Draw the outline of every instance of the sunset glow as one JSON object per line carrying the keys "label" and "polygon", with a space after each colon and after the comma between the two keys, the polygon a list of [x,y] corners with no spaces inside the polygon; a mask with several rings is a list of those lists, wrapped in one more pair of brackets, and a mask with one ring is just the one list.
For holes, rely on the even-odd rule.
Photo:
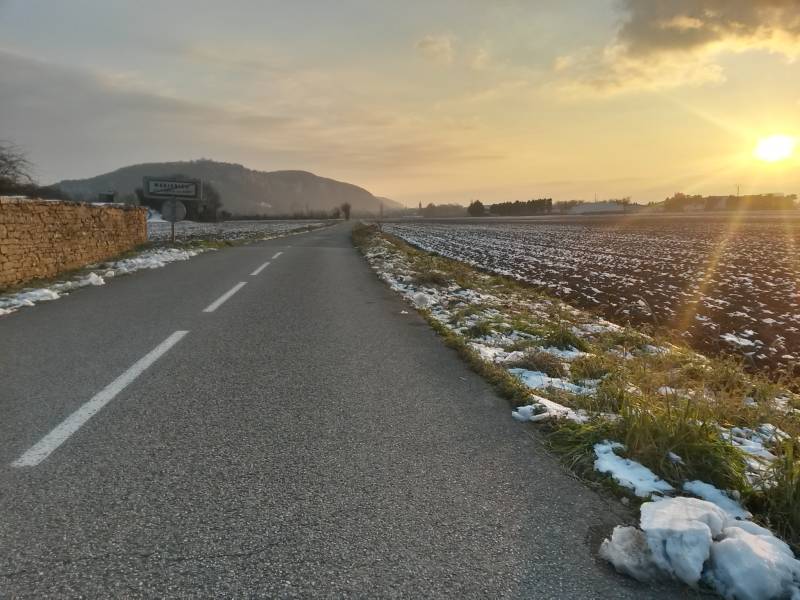
{"label": "sunset glow", "polygon": [[782,161],[792,157],[796,146],[796,141],[793,137],[785,135],[771,135],[771,136],[760,139],[757,144],[754,150],[754,154],[759,160],[772,163]]}
{"label": "sunset glow", "polygon": [[[27,150],[41,182],[94,176],[128,164],[207,157],[265,171],[303,170],[358,185],[410,207],[430,203],[498,202],[545,197],[561,200],[630,197],[634,203],[660,202],[675,193],[725,195],[738,183],[742,194],[800,191],[800,169],[787,169],[792,144],[787,137],[800,135],[800,82],[795,61],[800,45],[791,7],[762,10],[749,3],[552,0],[484,2],[410,0],[401,4],[348,0],[339,3],[232,0],[222,4],[205,0],[129,3],[88,0],[76,8],[70,3],[0,1],[0,136]],[[26,30],[32,22],[41,28],[36,40]]]}

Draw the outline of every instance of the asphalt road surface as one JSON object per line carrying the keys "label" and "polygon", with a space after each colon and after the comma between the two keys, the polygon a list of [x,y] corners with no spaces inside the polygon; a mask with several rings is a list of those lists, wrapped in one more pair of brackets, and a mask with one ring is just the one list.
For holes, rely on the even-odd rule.
{"label": "asphalt road surface", "polygon": [[509,406],[445,347],[424,321],[378,280],[349,242],[349,227],[338,227],[202,255],[190,261],[129,276],[0,318],[0,597],[248,597],[671,598],[685,595],[675,588],[649,589],[618,575],[596,556],[603,535],[626,516],[615,501],[603,499],[571,477],[543,448],[535,429],[512,421]]}

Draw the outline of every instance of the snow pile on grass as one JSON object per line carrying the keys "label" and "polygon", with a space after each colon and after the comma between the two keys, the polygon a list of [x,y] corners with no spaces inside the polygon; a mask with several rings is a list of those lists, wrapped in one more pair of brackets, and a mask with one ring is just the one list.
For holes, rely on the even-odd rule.
{"label": "snow pile on grass", "polygon": [[589,420],[588,416],[583,413],[557,403],[542,397],[534,396],[534,404],[519,407],[512,412],[512,416],[515,420],[523,422],[541,422],[556,419],[566,419],[578,423],[584,423]]}
{"label": "snow pile on grass", "polygon": [[644,503],[641,508],[640,527],[616,527],[610,539],[604,541],[600,550],[601,556],[613,564],[618,571],[642,581],[671,577],[692,586],[704,584],[726,598],[740,600],[800,599],[800,561],[796,560],[789,546],[775,537],[771,532],[749,521],[732,518],[730,514],[715,504],[694,498],[679,497]]}
{"label": "snow pile on grass", "polygon": [[768,472],[771,464],[777,459],[776,455],[769,449],[792,437],[779,428],[769,423],[763,423],[756,428],[740,427],[727,428],[719,427],[721,437],[743,452],[745,456],[746,466],[746,476],[752,485],[759,487],[763,484],[763,479]]}
{"label": "snow pile on grass", "polygon": [[748,519],[752,518],[752,514],[746,510],[734,499],[712,485],[701,481],[696,480],[683,483],[683,491],[714,504],[726,512],[729,517],[733,519]]}
{"label": "snow pile on grass", "polygon": [[536,390],[552,388],[552,389],[561,390],[578,395],[590,395],[594,393],[594,389],[590,387],[578,385],[570,382],[562,378],[555,377],[551,377],[542,372],[528,370],[520,368],[513,368],[508,371],[519,379],[530,388]]}
{"label": "snow pile on grass", "polygon": [[44,288],[30,288],[17,292],[0,296],[0,316],[10,314],[23,307],[30,307],[40,302],[56,300],[74,290],[89,286],[100,286],[105,285],[106,279],[121,275],[126,275],[144,269],[150,269],[161,268],[172,262],[188,260],[204,251],[203,249],[187,250],[173,248],[147,250],[134,257],[103,263],[97,266],[97,270],[65,281],[61,281]]}
{"label": "snow pile on grass", "polygon": [[596,457],[594,467],[596,471],[610,475],[620,486],[633,490],[637,497],[646,498],[656,494],[665,494],[673,492],[674,488],[668,483],[662,480],[649,469],[638,462],[618,456],[614,451],[618,449],[624,449],[623,445],[617,442],[606,441],[594,445],[594,450]]}

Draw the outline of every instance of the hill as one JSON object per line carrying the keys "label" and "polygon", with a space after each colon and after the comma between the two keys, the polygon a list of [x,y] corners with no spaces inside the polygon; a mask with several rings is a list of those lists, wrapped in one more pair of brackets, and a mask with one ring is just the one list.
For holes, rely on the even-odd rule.
{"label": "hill", "polygon": [[402,208],[399,204],[390,200],[377,198],[366,190],[355,185],[326,178],[304,171],[284,171],[266,172],[248,169],[242,165],[205,160],[185,161],[140,164],[121,168],[112,172],[87,179],[62,181],[55,185],[74,198],[95,200],[100,192],[115,190],[120,199],[134,193],[136,188],[142,186],[142,177],[147,176],[167,177],[177,175],[201,179],[212,184],[219,192],[223,201],[222,209],[236,215],[286,215],[306,210],[317,211],[328,211],[345,202],[350,203],[354,213],[376,213],[382,201],[387,210]]}

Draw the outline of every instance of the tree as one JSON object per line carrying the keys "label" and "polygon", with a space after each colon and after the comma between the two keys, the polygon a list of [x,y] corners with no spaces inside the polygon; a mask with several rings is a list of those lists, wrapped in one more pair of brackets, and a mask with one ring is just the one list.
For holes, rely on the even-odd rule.
{"label": "tree", "polygon": [[17,195],[43,199],[64,200],[71,200],[70,196],[56,186],[40,186],[35,182],[30,174],[32,166],[23,152],[12,144],[0,142],[0,194]]}
{"label": "tree", "polygon": [[476,200],[471,202],[467,209],[468,214],[473,217],[479,217],[485,215],[485,208],[483,204],[480,200]]}
{"label": "tree", "polygon": [[351,206],[349,203],[345,202],[340,207],[346,221],[350,219],[351,208]]}
{"label": "tree", "polygon": [[222,204],[221,197],[217,189],[210,182],[203,182],[203,198],[202,202],[199,206],[199,221],[212,222],[218,221],[218,214]]}
{"label": "tree", "polygon": [[337,219],[341,218],[341,209],[338,207],[334,207],[331,212],[331,218],[333,219]]}
{"label": "tree", "polygon": [[32,185],[34,183],[30,173],[32,166],[23,152],[13,145],[8,143],[0,143],[0,192],[12,193],[16,192],[22,187]]}

